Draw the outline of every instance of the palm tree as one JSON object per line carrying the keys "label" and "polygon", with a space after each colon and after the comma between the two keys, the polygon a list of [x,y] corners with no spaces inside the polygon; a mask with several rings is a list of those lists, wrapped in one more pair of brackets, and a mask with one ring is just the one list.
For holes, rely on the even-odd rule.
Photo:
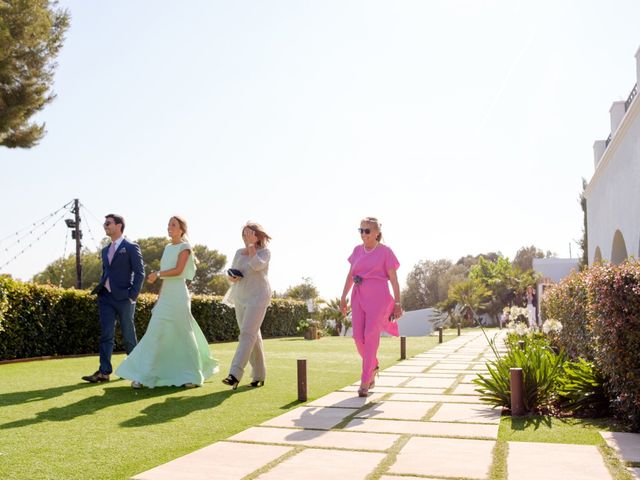
{"label": "palm tree", "polygon": [[466,320],[468,325],[473,325],[473,321],[475,314],[486,306],[491,295],[491,292],[477,280],[473,279],[469,279],[457,283],[451,286],[449,290],[449,300],[455,303]]}
{"label": "palm tree", "polygon": [[[330,319],[335,321],[337,335],[339,335],[342,329],[343,325],[345,326],[345,335],[347,330],[350,326],[350,322],[343,315],[340,309],[340,298],[336,298],[326,302],[325,307],[321,311],[321,316],[324,321]],[[347,316],[350,309],[348,298],[347,301]]]}

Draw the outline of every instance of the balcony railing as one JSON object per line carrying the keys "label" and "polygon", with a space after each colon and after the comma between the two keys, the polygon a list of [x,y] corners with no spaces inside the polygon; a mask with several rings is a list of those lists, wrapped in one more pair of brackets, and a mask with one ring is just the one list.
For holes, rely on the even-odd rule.
{"label": "balcony railing", "polygon": [[[637,96],[637,90],[638,84],[636,83],[632,89],[626,101],[625,102],[625,113],[627,112],[636,96]],[[612,133],[610,133],[605,142],[605,148],[609,146],[610,141],[611,143]]]}
{"label": "balcony railing", "polygon": [[637,94],[637,83],[636,83],[630,93],[625,103],[625,113],[629,108],[630,106]]}

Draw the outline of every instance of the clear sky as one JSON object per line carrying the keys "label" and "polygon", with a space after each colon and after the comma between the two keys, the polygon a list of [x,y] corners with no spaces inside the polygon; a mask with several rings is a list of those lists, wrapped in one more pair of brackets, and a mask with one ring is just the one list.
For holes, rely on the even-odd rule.
{"label": "clear sky", "polygon": [[[625,99],[636,81],[635,53],[640,45],[638,0],[593,0],[243,1],[115,1],[64,0],[72,18],[53,86],[58,98],[38,116],[49,132],[39,146],[29,150],[0,149],[0,198],[2,239],[77,197],[95,216],[86,219],[96,241],[102,239],[101,216],[112,211],[126,216],[128,238],[164,235],[169,217],[177,212],[189,219],[192,241],[221,251],[230,259],[241,245],[240,228],[249,219],[261,222],[273,237],[270,279],[277,292],[310,276],[325,298],[339,297],[348,267],[346,259],[360,238],[356,230],[363,215],[380,218],[385,238],[402,263],[398,276],[403,280],[417,261],[499,251],[512,258],[520,247],[533,244],[564,257],[577,256],[583,216],[578,203],[582,177],[590,178],[593,171],[592,143],[609,135],[609,108],[613,101]],[[61,223],[3,271],[26,280],[62,254],[68,229]],[[16,252],[0,243],[0,265]],[[97,244],[85,230],[85,244],[94,250]]]}

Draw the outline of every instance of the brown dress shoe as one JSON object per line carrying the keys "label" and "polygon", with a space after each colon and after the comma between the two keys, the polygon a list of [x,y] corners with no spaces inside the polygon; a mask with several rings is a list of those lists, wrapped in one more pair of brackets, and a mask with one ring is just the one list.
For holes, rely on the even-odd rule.
{"label": "brown dress shoe", "polygon": [[108,374],[104,374],[99,371],[97,371],[93,374],[88,376],[83,376],[81,379],[91,383],[108,382],[109,380],[109,376]]}

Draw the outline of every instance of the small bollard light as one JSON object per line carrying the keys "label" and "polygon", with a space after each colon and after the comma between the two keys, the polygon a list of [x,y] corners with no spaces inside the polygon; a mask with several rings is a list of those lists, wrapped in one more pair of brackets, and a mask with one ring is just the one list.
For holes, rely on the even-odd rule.
{"label": "small bollard light", "polygon": [[443,343],[443,328],[441,327],[438,328],[439,339],[439,343]]}
{"label": "small bollard light", "polygon": [[461,334],[461,324],[459,321],[457,324],[457,335],[460,336]]}
{"label": "small bollard light", "polygon": [[303,402],[307,402],[307,372],[306,359],[298,359],[297,362],[298,399],[298,401]]}
{"label": "small bollard light", "polygon": [[525,342],[524,340],[520,340],[519,339],[518,344],[520,348],[520,349],[524,351],[525,349]]}
{"label": "small bollard light", "polygon": [[402,360],[406,359],[406,337],[402,336],[404,337],[400,337],[400,357]]}
{"label": "small bollard light", "polygon": [[511,401],[511,412],[512,416],[522,416],[525,414],[525,410],[523,400],[523,373],[521,368],[510,368],[510,379]]}

